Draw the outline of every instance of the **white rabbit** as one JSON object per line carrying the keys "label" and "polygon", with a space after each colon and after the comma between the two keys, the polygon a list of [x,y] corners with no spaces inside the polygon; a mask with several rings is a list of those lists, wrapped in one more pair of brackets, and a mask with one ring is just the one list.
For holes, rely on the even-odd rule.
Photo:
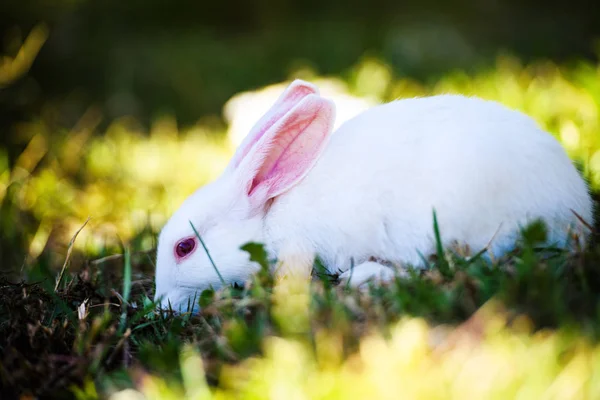
{"label": "white rabbit", "polygon": [[374,107],[343,124],[332,136],[334,104],[318,95],[318,89],[309,83],[298,80],[292,82],[265,116],[260,119],[242,143],[222,176],[190,196],[168,222],[159,236],[156,276],[156,297],[175,309],[185,307],[189,299],[211,285],[215,288],[222,286],[220,279],[190,223],[197,229],[225,283],[244,282],[259,268],[240,247],[250,241],[264,243],[269,253],[280,260],[289,272],[310,273],[316,255],[330,272],[342,272],[342,278],[357,286],[373,277],[388,279],[395,274],[389,267],[372,259],[419,267],[422,263],[421,255],[434,253],[433,212],[435,208],[444,245],[456,242],[468,245],[475,253],[489,245],[489,251],[498,256],[514,247],[520,227],[537,217],[543,218],[549,227],[549,242],[559,246],[566,245],[569,230],[573,229],[585,236],[585,229],[573,211],[587,221],[592,220],[592,201],[585,183],[559,143],[528,117],[494,102],[454,95],[399,100]]}

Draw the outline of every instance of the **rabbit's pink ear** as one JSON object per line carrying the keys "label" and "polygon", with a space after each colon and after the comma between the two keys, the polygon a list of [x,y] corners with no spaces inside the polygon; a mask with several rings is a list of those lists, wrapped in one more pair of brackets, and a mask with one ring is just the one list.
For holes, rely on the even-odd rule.
{"label": "rabbit's pink ear", "polygon": [[324,149],[332,130],[335,117],[335,107],[332,102],[316,95],[312,94],[305,97],[265,132],[262,137],[241,163],[237,171],[249,197],[252,208],[257,208],[263,205],[268,200],[283,193],[297,184],[311,169]]}
{"label": "rabbit's pink ear", "polygon": [[305,97],[311,94],[319,94],[318,88],[308,82],[298,79],[296,79],[289,85],[272,106],[254,126],[239,146],[232,160],[233,167],[237,167],[252,148],[261,138],[265,133],[271,127]]}

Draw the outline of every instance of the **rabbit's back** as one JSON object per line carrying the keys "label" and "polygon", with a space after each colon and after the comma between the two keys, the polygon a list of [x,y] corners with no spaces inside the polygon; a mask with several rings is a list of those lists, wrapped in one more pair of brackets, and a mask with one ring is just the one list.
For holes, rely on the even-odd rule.
{"label": "rabbit's back", "polygon": [[551,135],[541,130],[531,118],[493,102],[453,95],[401,100],[374,107],[342,125],[332,136],[327,148],[306,178],[295,187],[275,200],[266,219],[267,235],[274,248],[295,240],[304,248],[316,251],[328,266],[346,269],[352,257],[357,263],[372,256],[395,262],[420,263],[419,251],[425,255],[434,249],[432,213],[435,208],[445,244],[454,241],[468,245],[476,252],[493,239],[491,249],[498,256],[513,245],[519,226],[536,217],[543,217],[550,226],[550,240],[563,244],[569,224],[578,223],[571,209],[589,221],[592,217],[591,200],[585,184],[563,149]]}

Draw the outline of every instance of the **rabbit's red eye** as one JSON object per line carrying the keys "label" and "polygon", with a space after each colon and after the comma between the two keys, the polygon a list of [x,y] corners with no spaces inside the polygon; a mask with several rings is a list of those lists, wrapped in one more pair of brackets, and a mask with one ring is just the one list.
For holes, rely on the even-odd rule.
{"label": "rabbit's red eye", "polygon": [[196,242],[194,238],[188,238],[182,240],[176,244],[175,248],[175,252],[178,258],[182,258],[192,253],[196,246]]}

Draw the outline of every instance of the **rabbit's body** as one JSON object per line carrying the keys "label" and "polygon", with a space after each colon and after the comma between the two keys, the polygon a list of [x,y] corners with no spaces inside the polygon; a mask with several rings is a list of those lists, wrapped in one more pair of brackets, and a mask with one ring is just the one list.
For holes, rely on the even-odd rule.
{"label": "rabbit's body", "polygon": [[401,100],[375,107],[349,121],[332,134],[329,144],[309,174],[295,187],[275,199],[265,220],[265,240],[276,255],[281,250],[292,253],[317,253],[331,272],[349,269],[352,257],[358,265],[372,257],[397,263],[419,265],[423,256],[434,252],[433,213],[435,208],[443,240],[447,244],[456,241],[477,252],[489,244],[492,253],[497,257],[514,246],[520,226],[537,217],[543,218],[549,225],[549,241],[564,244],[568,229],[579,225],[571,209],[587,220],[591,220],[591,204],[586,186],[559,143],[550,135],[542,130],[528,117],[494,102],[454,95]]}
{"label": "rabbit's body", "polygon": [[[435,209],[444,244],[467,245],[474,253],[487,247],[497,257],[514,246],[520,227],[537,218],[542,218],[549,227],[549,244],[566,245],[570,228],[581,234],[582,242],[587,232],[573,211],[590,223],[592,218],[591,201],[586,185],[558,142],[525,115],[493,102],[453,95],[401,100],[375,107],[346,122],[333,135],[334,105],[318,95],[318,88],[306,82],[294,81],[273,106],[257,123],[242,143],[221,177],[190,196],[164,227],[159,238],[156,275],[156,297],[176,308],[182,308],[203,288],[247,280],[258,267],[240,247],[250,241],[264,243],[268,251],[282,262],[284,271],[309,272],[317,255],[331,273],[342,272],[341,278],[359,284],[377,275],[387,280],[394,272],[383,264],[389,263],[418,266],[435,248],[433,214]],[[194,229],[201,235],[212,257],[208,256],[200,244]]]}

